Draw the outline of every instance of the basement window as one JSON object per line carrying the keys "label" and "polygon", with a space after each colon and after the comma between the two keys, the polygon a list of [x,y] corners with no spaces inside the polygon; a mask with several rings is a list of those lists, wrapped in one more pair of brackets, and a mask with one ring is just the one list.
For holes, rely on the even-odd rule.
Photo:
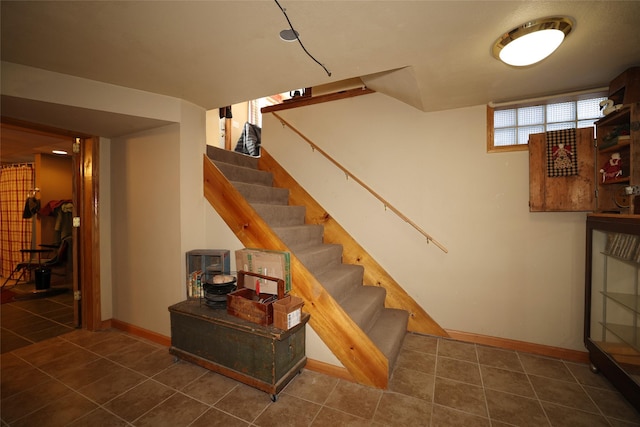
{"label": "basement window", "polygon": [[487,107],[487,152],[519,151],[528,149],[529,134],[541,133],[549,131],[572,128],[595,127],[595,122],[603,116],[600,110],[600,102],[607,99],[605,90],[578,95],[568,95],[527,103],[513,103]]}

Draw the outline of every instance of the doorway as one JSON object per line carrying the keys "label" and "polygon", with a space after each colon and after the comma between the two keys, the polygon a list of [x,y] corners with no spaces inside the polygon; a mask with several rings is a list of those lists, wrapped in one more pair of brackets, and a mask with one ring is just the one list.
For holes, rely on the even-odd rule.
{"label": "doorway", "polygon": [[[70,288],[67,295],[51,295],[52,301],[37,303],[41,306],[61,303],[70,307],[72,314],[72,327],[94,330],[100,327],[99,294],[99,274],[98,266],[99,253],[96,242],[98,238],[97,210],[98,190],[97,174],[98,160],[98,138],[83,135],[79,137],[74,132],[46,127],[35,124],[19,122],[3,118],[2,122],[3,130],[10,126],[15,132],[11,133],[14,137],[19,131],[26,140],[48,141],[52,144],[56,141],[66,141],[68,145],[68,184],[71,189],[70,202],[66,207],[73,209],[69,219],[73,218],[74,225],[71,229],[71,242],[69,254],[70,261],[70,271],[63,272],[69,282]],[[42,221],[39,228],[34,226],[33,248],[60,237],[58,225],[53,229],[46,227]],[[10,132],[2,132],[2,163],[5,164],[16,151],[25,151],[26,147],[16,148],[17,141],[4,139]],[[51,180],[48,176],[44,181],[37,182],[36,188],[51,187]],[[48,205],[55,197],[46,196],[46,201],[41,198],[40,203]],[[60,277],[52,276],[52,285],[59,284]],[[4,321],[4,314],[12,310],[3,306],[3,325],[8,325]],[[26,316],[24,310],[15,315]],[[42,301],[48,300],[49,296],[45,296]],[[59,315],[63,318],[62,307]],[[44,317],[40,312],[40,321]]]}

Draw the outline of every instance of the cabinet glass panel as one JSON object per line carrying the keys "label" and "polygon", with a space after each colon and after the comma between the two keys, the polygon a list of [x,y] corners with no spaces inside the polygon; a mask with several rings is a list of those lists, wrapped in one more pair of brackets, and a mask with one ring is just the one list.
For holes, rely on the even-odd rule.
{"label": "cabinet glass panel", "polygon": [[640,299],[639,295],[640,273],[640,236],[629,234],[592,230],[592,260],[591,281],[592,285],[591,302],[590,339],[603,351],[616,361],[636,382],[640,383]]}

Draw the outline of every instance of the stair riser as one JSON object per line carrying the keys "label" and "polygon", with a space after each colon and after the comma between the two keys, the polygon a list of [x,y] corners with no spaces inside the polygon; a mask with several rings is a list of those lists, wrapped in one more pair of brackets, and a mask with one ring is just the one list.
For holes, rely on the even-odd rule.
{"label": "stair riser", "polygon": [[252,184],[256,184],[268,186],[272,186],[273,182],[273,177],[271,173],[249,168],[238,166],[217,161],[214,161],[215,164],[229,181],[237,181]]}
{"label": "stair riser", "polygon": [[305,226],[287,227],[278,227],[274,229],[283,242],[295,252],[308,247],[322,244],[324,227],[319,225],[303,225]]}
{"label": "stair riser", "polygon": [[[349,265],[343,265],[339,268],[333,269],[319,276],[318,279],[325,288],[338,303],[341,303],[346,296],[355,289],[363,285],[364,270],[361,266]],[[339,274],[335,272],[339,270]]]}
{"label": "stair riser", "polygon": [[302,206],[285,206],[261,204],[252,204],[257,213],[262,217],[264,221],[272,227],[279,227],[300,225],[304,224],[305,208]]}
{"label": "stair riser", "polygon": [[206,153],[209,158],[213,160],[227,163],[249,168],[258,169],[258,158],[245,155],[231,151],[225,150],[215,147],[208,145]]}
{"label": "stair riser", "polygon": [[340,264],[342,260],[342,246],[338,245],[322,245],[311,251],[305,251],[301,253],[296,253],[296,255],[309,271],[315,275],[319,274],[327,269]]}
{"label": "stair riser", "polygon": [[249,203],[288,205],[289,191],[284,189],[261,185],[243,183],[239,182],[234,182],[233,184]]}
{"label": "stair riser", "polygon": [[402,345],[407,329],[409,314],[403,310],[384,308],[380,313],[374,325],[367,332],[367,334],[375,344],[383,353],[387,357],[390,367],[394,366]]}
{"label": "stair riser", "polygon": [[386,296],[386,292],[385,288],[366,286],[361,286],[351,292],[341,305],[354,322],[365,332],[373,326],[377,317],[384,306],[384,300]]}

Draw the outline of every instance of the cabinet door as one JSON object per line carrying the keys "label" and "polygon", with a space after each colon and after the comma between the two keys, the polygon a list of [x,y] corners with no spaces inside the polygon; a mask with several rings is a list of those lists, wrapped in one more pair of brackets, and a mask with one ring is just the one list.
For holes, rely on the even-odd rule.
{"label": "cabinet door", "polygon": [[595,153],[593,129],[589,128],[576,129],[576,149],[565,155],[569,158],[575,157],[577,169],[577,174],[565,176],[550,176],[549,165],[554,159],[553,147],[548,147],[547,134],[543,133],[530,135],[529,142],[529,169],[530,195],[529,204],[531,212],[559,211],[593,211],[595,207],[595,168],[594,163]]}

